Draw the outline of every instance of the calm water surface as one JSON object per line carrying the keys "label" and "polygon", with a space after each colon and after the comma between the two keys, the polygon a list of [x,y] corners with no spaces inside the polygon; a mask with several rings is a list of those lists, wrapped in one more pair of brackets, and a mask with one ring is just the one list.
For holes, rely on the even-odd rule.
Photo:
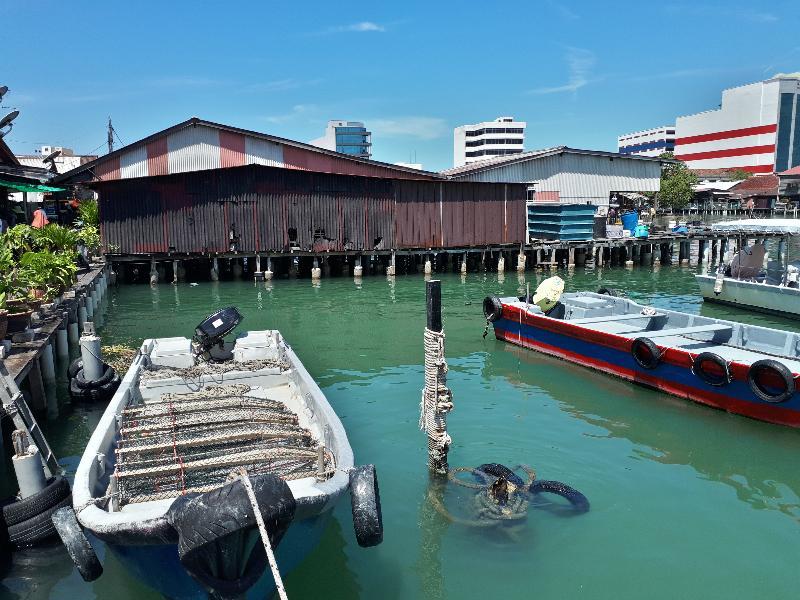
{"label": "calm water surface", "polygon": [[[572,518],[557,510],[533,509],[523,531],[515,538],[447,523],[425,500],[428,487],[424,435],[417,428],[421,386],[425,286],[423,276],[365,277],[361,286],[348,279],[277,281],[267,285],[238,282],[119,287],[108,294],[102,327],[103,342],[137,345],[146,337],[189,336],[200,319],[220,306],[234,304],[247,316],[242,329],[279,328],[325,392],[346,427],[358,462],[378,465],[386,541],[376,549],[360,549],[354,540],[348,502],[341,503],[320,547],[286,580],[289,598],[468,598],[537,599],[594,598],[796,598],[800,583],[800,468],[800,434],[796,431],[725,414],[487,338],[482,340],[481,298],[490,293],[518,294],[547,275],[488,274],[441,275],[450,382],[456,406],[449,419],[451,466],[496,462],[533,465],[540,478],[563,480],[588,495],[591,512]],[[95,583],[84,584],[59,546],[17,553],[0,586],[1,598],[147,599],[157,597],[127,574],[111,555],[99,549],[106,573]],[[795,330],[797,323],[703,304],[689,268],[667,267],[653,271],[617,269],[562,273],[569,291],[609,285],[625,290],[632,299],[658,306]],[[55,392],[60,403],[42,423],[70,477],[102,409],[69,405],[62,383]],[[463,488],[448,489],[445,499],[456,513],[465,499]]]}

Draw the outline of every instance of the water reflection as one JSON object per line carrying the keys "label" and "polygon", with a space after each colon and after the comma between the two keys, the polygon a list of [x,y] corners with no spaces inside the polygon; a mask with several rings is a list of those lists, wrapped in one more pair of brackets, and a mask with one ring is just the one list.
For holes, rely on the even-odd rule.
{"label": "water reflection", "polygon": [[796,464],[795,458],[800,452],[800,440],[793,429],[754,421],[631,384],[545,355],[497,341],[503,350],[487,356],[484,376],[501,375],[518,388],[527,388],[534,384],[560,403],[563,409],[578,418],[607,431],[609,437],[626,439],[634,445],[632,452],[639,458],[665,464],[690,466],[704,478],[724,484],[734,489],[739,500],[755,508],[779,511],[800,522],[800,483],[795,476]]}

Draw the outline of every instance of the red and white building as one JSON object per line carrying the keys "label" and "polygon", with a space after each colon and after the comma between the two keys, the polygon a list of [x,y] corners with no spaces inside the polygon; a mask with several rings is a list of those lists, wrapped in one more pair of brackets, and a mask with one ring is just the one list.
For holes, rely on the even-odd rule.
{"label": "red and white building", "polygon": [[741,169],[754,173],[769,173],[784,171],[800,164],[800,74],[778,75],[765,81],[723,90],[721,108],[678,118],[676,122],[675,157],[685,162],[690,169]]}

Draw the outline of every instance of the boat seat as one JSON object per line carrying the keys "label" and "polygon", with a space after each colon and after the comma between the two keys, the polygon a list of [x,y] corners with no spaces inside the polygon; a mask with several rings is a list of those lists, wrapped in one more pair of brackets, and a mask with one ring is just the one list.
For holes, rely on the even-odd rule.
{"label": "boat seat", "polygon": [[672,336],[678,336],[701,333],[714,332],[732,331],[732,326],[721,324],[711,324],[709,325],[705,325],[690,327],[666,329],[649,331],[641,331],[642,334],[649,338]]}
{"label": "boat seat", "polygon": [[639,313],[630,313],[628,314],[590,317],[566,320],[566,322],[574,324],[589,324],[599,322],[631,320],[642,318],[648,318],[665,316],[664,313],[656,313],[651,315],[647,315]]}

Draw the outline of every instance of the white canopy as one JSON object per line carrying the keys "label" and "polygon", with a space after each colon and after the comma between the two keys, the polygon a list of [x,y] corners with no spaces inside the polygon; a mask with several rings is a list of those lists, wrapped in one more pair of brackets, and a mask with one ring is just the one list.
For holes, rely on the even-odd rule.
{"label": "white canopy", "polygon": [[800,219],[744,219],[742,220],[728,221],[712,224],[712,231],[739,233],[750,233],[754,234],[763,233],[773,233],[800,234]]}

